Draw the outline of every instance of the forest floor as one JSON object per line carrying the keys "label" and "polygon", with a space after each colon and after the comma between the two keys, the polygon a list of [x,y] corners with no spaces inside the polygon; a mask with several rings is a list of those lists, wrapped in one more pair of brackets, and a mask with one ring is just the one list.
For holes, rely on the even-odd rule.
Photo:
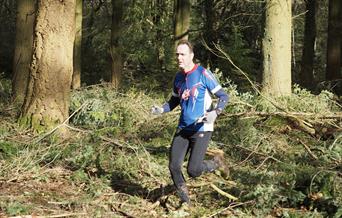
{"label": "forest floor", "polygon": [[67,129],[69,134],[60,137],[53,132],[37,133],[19,126],[15,121],[19,108],[8,100],[0,104],[0,217],[342,217],[342,118],[340,105],[329,92],[323,92],[319,95],[312,95],[304,90],[296,89],[293,96],[272,101],[250,93],[239,93],[233,88],[227,91],[231,94],[230,104],[217,121],[216,130],[210,143],[207,158],[211,158],[213,153],[223,151],[231,173],[227,178],[218,171],[211,174],[205,174],[195,179],[188,178],[185,165],[184,170],[190,192],[192,207],[180,207],[168,170],[168,149],[177,124],[178,110],[162,116],[150,116],[150,109],[153,104],[160,104],[165,100],[134,90],[122,94],[104,85],[75,91],[72,96],[70,111],[70,122],[55,129]]}

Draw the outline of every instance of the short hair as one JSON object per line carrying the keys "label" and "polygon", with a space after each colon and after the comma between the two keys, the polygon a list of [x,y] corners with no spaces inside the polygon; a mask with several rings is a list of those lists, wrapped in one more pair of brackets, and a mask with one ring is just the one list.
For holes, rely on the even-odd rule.
{"label": "short hair", "polygon": [[177,47],[180,45],[187,45],[188,49],[189,47],[190,53],[194,53],[193,49],[193,45],[188,40],[184,39],[179,41],[178,40]]}

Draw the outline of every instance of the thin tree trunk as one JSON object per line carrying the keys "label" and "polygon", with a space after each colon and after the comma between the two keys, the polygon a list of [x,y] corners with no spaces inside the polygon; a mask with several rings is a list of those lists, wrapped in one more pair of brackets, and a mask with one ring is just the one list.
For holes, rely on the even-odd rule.
{"label": "thin tree trunk", "polygon": [[341,27],[340,18],[342,11],[341,6],[342,8],[342,4],[341,0],[330,0],[329,3],[329,10],[328,33],[327,56],[327,62],[326,79],[330,81],[331,80],[336,80],[341,78],[341,68],[340,70],[341,62],[341,36],[340,31],[341,33]]}
{"label": "thin tree trunk", "polygon": [[[204,4],[203,8],[205,15],[204,32],[203,36],[206,42],[209,47],[214,47],[214,44],[217,44],[218,40],[217,33],[217,24],[215,6],[215,2],[211,0],[206,0],[203,2]],[[205,59],[208,66],[214,66],[217,59],[217,56],[210,52],[209,51],[206,55]]]}
{"label": "thin tree trunk", "polygon": [[263,53],[264,57],[263,64],[263,92],[274,96],[291,95],[291,12],[291,0],[266,0],[265,31],[265,35],[263,41]]}
{"label": "thin tree trunk", "polygon": [[27,88],[29,75],[30,65],[32,57],[33,32],[34,28],[35,10],[36,0],[18,0],[17,3],[16,33],[15,46],[14,56],[13,63],[13,70],[12,87],[13,97],[17,102],[22,102],[25,96]]}
{"label": "thin tree trunk", "polygon": [[37,10],[36,23],[34,31],[33,50],[29,81],[27,92],[19,121],[23,125],[30,127],[38,131],[50,129],[63,122],[68,117],[69,107],[69,99],[73,68],[73,45],[75,33],[75,0],[65,0],[61,1],[51,0],[39,0]]}
{"label": "thin tree trunk", "polygon": [[315,50],[316,30],[316,18],[315,20],[316,12],[316,0],[308,0],[306,3],[306,8],[307,12],[305,16],[304,42],[302,58],[301,67],[300,78],[299,76],[300,81],[299,81],[302,86],[307,89],[312,90],[314,85],[313,69],[314,59]]}
{"label": "thin tree trunk", "polygon": [[174,11],[174,32],[175,42],[177,43],[179,40],[184,39],[188,39],[190,23],[190,1],[188,0],[175,0],[174,3]]}
{"label": "thin tree trunk", "polygon": [[165,6],[164,0],[155,0],[155,5],[151,5],[155,7],[155,13],[153,17],[153,21],[156,27],[156,43],[155,48],[157,56],[157,58],[158,68],[160,72],[164,72],[165,70],[164,62],[165,56],[164,42],[163,37],[161,25],[161,19],[163,15]]}
{"label": "thin tree trunk", "polygon": [[112,0],[112,9],[113,7],[112,14],[112,19],[111,40],[111,49],[112,67],[111,82],[114,88],[119,88],[121,80],[122,72],[123,68],[122,59],[122,49],[119,42],[122,30],[123,6],[123,1],[121,0]]}
{"label": "thin tree trunk", "polygon": [[76,25],[75,23],[76,28],[74,46],[74,64],[73,62],[74,70],[72,80],[72,88],[75,89],[80,88],[81,84],[81,56],[82,36],[82,22],[83,18],[82,13],[83,0],[76,0],[76,15],[75,19]]}

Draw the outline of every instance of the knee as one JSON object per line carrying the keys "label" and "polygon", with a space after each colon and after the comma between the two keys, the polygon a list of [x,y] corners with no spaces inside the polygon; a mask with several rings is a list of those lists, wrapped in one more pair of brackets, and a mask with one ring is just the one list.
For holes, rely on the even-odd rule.
{"label": "knee", "polygon": [[176,164],[172,163],[169,164],[169,169],[172,174],[182,173],[181,172],[181,165]]}
{"label": "knee", "polygon": [[189,176],[193,178],[200,176],[202,174],[202,170],[198,167],[193,167],[189,166],[187,170]]}

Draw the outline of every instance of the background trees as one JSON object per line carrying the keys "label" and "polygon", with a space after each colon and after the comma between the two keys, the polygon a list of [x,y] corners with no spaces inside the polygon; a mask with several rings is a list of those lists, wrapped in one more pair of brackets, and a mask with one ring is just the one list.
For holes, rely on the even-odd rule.
{"label": "background trees", "polygon": [[341,79],[342,76],[341,71],[341,47],[342,25],[341,23],[342,19],[342,2],[337,0],[329,0],[329,17],[328,30],[327,61],[327,67],[326,80],[334,80]]}
{"label": "background trees", "polygon": [[72,87],[74,89],[78,89],[81,85],[81,66],[82,60],[81,62],[82,44],[82,31],[83,15],[82,10],[83,12],[83,0],[76,0],[75,24],[75,33],[74,48],[73,52],[74,56],[73,66]]}
{"label": "background trees", "polygon": [[307,0],[305,4],[307,11],[305,15],[304,35],[303,50],[301,64],[300,78],[299,83],[305,88],[313,90],[314,80],[314,60],[315,54],[316,32],[316,16],[317,0]]}
{"label": "background trees", "polygon": [[[210,147],[223,150],[232,169],[229,181],[215,174],[205,175],[199,180],[190,181],[194,191],[190,196],[196,198],[192,212],[194,217],[270,217],[342,217],[342,187],[341,166],[342,160],[341,105],[338,87],[341,80],[338,68],[339,27],[336,17],[337,1],[272,0],[264,1],[209,0],[174,1],[170,0],[135,1],[115,0],[37,0],[33,12],[21,10],[24,1],[1,0],[0,8],[0,216],[36,215],[57,217],[64,216],[97,217],[119,216],[140,217],[167,217],[185,215],[187,211],[176,210],[175,195],[172,191],[167,164],[167,148],[174,131],[177,110],[162,117],[152,117],[149,110],[153,104],[160,104],[169,97],[171,84],[177,68],[174,60],[175,30],[175,2],[187,2],[187,18],[176,23],[190,22],[185,32],[195,45],[196,61],[214,72],[230,95],[230,102],[218,121]],[[50,133],[62,127],[67,128],[73,135],[56,135]],[[17,80],[21,75],[19,67],[28,70],[22,86]],[[332,59],[333,78],[327,75],[327,58]],[[82,26],[82,31],[75,35],[74,21]],[[18,65],[23,54],[27,55],[25,66]],[[258,90],[264,90],[272,94],[265,98]],[[18,127],[18,114],[22,123],[31,128]],[[16,101],[19,90],[25,102]],[[31,48],[29,40],[23,41],[23,37],[32,39]],[[277,42],[284,37],[284,45]],[[29,24],[32,15],[34,25]],[[82,15],[79,9],[83,2]]]}
{"label": "background trees", "polygon": [[33,35],[34,23],[35,19],[36,1],[34,0],[18,0],[17,3],[17,7],[16,26],[15,49],[13,61],[13,71],[12,76],[13,98],[21,102],[25,96],[27,88],[29,75],[30,66],[32,57]]}
{"label": "background trees", "polygon": [[[286,28],[275,28],[274,33],[289,40],[289,35],[292,30],[292,43],[288,40],[284,46],[275,41],[275,36],[271,36],[272,28],[270,15],[281,15],[276,6],[278,1],[268,1],[267,6],[259,1],[248,1],[244,2],[219,0],[209,1],[179,1],[157,0],[151,2],[98,0],[92,1],[84,1],[81,13],[82,1],[78,0],[76,15],[78,27],[83,23],[82,32],[78,31],[75,39],[74,58],[73,66],[74,70],[72,87],[77,88],[81,83],[90,85],[105,81],[111,82],[116,88],[120,84],[123,89],[132,86],[145,89],[164,90],[172,80],[174,73],[177,69],[174,63],[174,40],[178,37],[187,37],[194,42],[197,61],[216,72],[222,72],[222,76],[234,82],[242,90],[250,90],[251,86],[244,76],[230,63],[214,54],[210,49],[220,48],[228,54],[233,62],[251,78],[253,82],[263,84],[264,90],[271,88],[272,92],[277,90],[281,85],[286,87],[284,92],[278,90],[280,94],[289,93],[291,85],[298,83],[313,92],[332,87],[328,80],[336,81],[334,87],[338,87],[341,76],[339,64],[341,57],[337,55],[341,47],[338,43],[340,28],[338,24],[339,4],[331,0],[329,14],[329,41],[328,37],[328,4],[323,2],[309,1],[302,1],[284,2],[279,8],[289,7],[293,9],[292,20],[291,24],[288,12]],[[14,23],[8,21],[15,20],[15,16],[10,12],[21,5],[21,1],[2,1],[1,10],[3,22],[1,48],[1,68],[8,78],[13,76],[13,93],[15,97],[19,91],[24,94],[25,85],[18,85],[18,73],[23,56],[19,58],[20,54],[19,38],[16,49],[11,41],[13,33]],[[267,47],[271,48],[271,42],[275,49],[267,51]],[[21,27],[30,29],[28,24]],[[270,60],[277,52],[281,53]],[[25,34],[17,34],[18,38]],[[18,13],[18,23],[21,20]],[[24,31],[30,37],[29,31]],[[29,39],[23,41],[29,44]],[[79,14],[83,14],[82,20]],[[30,53],[27,48],[26,54]],[[263,41],[264,36],[268,37]]]}

